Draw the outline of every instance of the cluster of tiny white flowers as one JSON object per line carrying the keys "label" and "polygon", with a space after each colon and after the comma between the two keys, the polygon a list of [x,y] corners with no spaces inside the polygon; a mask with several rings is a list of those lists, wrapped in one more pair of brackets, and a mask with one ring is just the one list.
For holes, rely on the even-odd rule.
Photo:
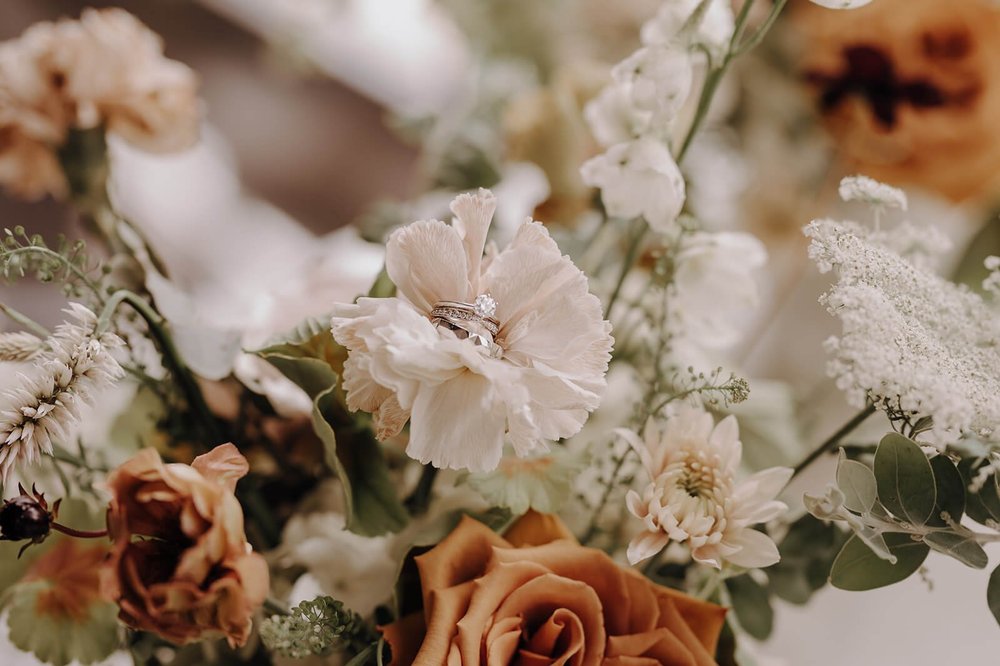
{"label": "cluster of tiny white flowers", "polygon": [[844,177],[839,185],[839,195],[845,201],[858,201],[870,204],[874,206],[888,208],[897,208],[904,211],[908,209],[908,201],[906,195],[902,190],[880,182],[863,175]]}
{"label": "cluster of tiny white flowers", "polygon": [[889,401],[891,406],[909,414],[934,417],[933,439],[939,444],[949,443],[966,434],[989,438],[1000,419],[1000,316],[979,295],[934,274],[866,237],[859,227],[830,220],[816,220],[806,227],[805,234],[812,239],[809,254],[823,273],[836,268],[840,280],[820,300],[843,323],[842,335],[828,339],[826,346],[832,357],[827,368],[852,403],[861,407],[866,400]]}
{"label": "cluster of tiny white flowers", "polygon": [[684,181],[668,142],[679,113],[691,93],[693,76],[693,52],[704,50],[713,58],[727,48],[734,29],[734,17],[728,0],[709,0],[707,6],[697,0],[666,2],[657,15],[643,26],[641,48],[612,69],[612,83],[586,106],[585,115],[594,136],[607,150],[587,162],[580,168],[584,182],[601,190],[602,200],[609,215],[622,218],[643,217],[654,231],[667,232],[672,230],[682,209],[686,194]]}
{"label": "cluster of tiny white flowers", "polygon": [[88,308],[74,303],[66,310],[74,321],[62,323],[45,343],[48,350],[35,356],[32,373],[21,375],[21,385],[0,395],[0,476],[6,481],[16,464],[37,462],[41,453],[52,453],[53,442],[66,441],[72,434],[72,429],[79,419],[80,407],[91,403],[98,389],[108,386],[123,375],[123,370],[112,354],[124,344],[118,336],[110,332],[96,335],[97,318]]}

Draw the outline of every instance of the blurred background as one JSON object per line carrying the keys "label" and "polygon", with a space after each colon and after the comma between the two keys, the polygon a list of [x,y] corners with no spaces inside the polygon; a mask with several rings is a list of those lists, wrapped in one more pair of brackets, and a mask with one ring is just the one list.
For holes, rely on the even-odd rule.
{"label": "blurred background", "polygon": [[[610,62],[634,49],[639,26],[661,2],[628,0],[611,8],[596,0],[573,3],[518,0],[470,19],[470,3],[421,0],[126,0],[114,3],[67,0],[3,0],[0,4],[0,40],[12,38],[37,21],[78,15],[84,7],[121,6],[163,36],[168,56],[188,64],[201,77],[206,126],[203,144],[189,153],[156,158],[114,145],[116,201],[141,225],[185,288],[218,288],[214,303],[227,300],[226,284],[281,281],[300,271],[299,260],[321,264],[328,233],[362,219],[377,217],[385,201],[407,201],[425,193],[435,182],[415,134],[401,119],[444,118],[467,101],[470,82],[480,76],[477,56],[498,46],[469,39],[467,27],[474,20],[495,21],[500,35],[512,34],[502,23],[521,12],[554,12],[571,5],[561,38],[586,33],[559,53],[582,63]],[[814,214],[832,214],[834,185],[841,175],[826,164],[814,169],[809,158],[781,170],[784,142],[826,156],[830,139],[810,135],[759,136],[741,145],[757,147],[773,172],[706,144],[692,168],[724,178],[727,173],[745,189],[764,176],[773,185],[774,201],[758,196],[747,219],[728,222],[762,235],[772,259],[760,321],[739,355],[755,376],[785,382],[799,402],[816,395],[823,407],[810,417],[812,431],[825,434],[848,410],[824,377],[819,344],[837,325],[814,301],[827,282],[807,267],[799,228]],[[776,601],[775,635],[758,649],[760,666],[837,666],[841,665],[979,663],[1000,654],[1000,633],[985,607],[983,575],[946,558],[932,556],[926,581],[918,577],[884,590],[859,595],[826,588],[804,609]],[[0,195],[0,223],[47,235],[81,233],[69,208],[53,201],[26,203]],[[953,265],[983,226],[984,212],[918,193],[916,209],[943,226],[956,243]],[[56,322],[60,295],[25,280],[16,290],[0,288],[2,298],[46,325]],[[338,269],[362,282],[380,267],[380,252],[360,242],[338,258]],[[720,114],[744,113],[761,99],[723,90]],[[789,170],[817,174],[808,191],[790,192],[797,184],[781,182]],[[520,51],[551,46],[525,29]],[[0,664],[34,663],[29,657],[0,649]],[[819,465],[803,485],[821,486],[832,470]],[[749,66],[743,73],[752,84],[768,70]],[[724,205],[713,191],[699,196]],[[730,135],[721,131],[712,136],[726,143]],[[549,172],[547,188],[558,184]]]}

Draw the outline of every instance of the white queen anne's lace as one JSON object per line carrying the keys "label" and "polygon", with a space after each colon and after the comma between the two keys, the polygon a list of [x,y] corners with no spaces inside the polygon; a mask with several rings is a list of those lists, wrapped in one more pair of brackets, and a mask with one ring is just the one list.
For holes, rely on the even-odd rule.
{"label": "white queen anne's lace", "polygon": [[96,392],[123,375],[123,370],[111,354],[123,344],[117,335],[109,332],[95,336],[96,315],[84,306],[73,303],[67,311],[75,321],[63,323],[46,343],[51,352],[44,353],[35,358],[35,366],[30,374],[22,375],[22,385],[0,395],[0,475],[5,481],[16,464],[36,462],[41,453],[51,453],[53,442],[67,442],[78,419],[80,407],[93,402]]}
{"label": "white queen anne's lace", "polygon": [[867,399],[889,400],[892,407],[934,419],[933,434],[939,443],[949,443],[964,434],[992,436],[1000,420],[1000,316],[980,296],[917,266],[896,253],[864,237],[858,226],[820,219],[807,226],[804,233],[812,239],[809,254],[823,273],[836,268],[839,280],[820,300],[843,324],[842,334],[826,341],[831,358],[827,369],[854,405],[862,406]]}

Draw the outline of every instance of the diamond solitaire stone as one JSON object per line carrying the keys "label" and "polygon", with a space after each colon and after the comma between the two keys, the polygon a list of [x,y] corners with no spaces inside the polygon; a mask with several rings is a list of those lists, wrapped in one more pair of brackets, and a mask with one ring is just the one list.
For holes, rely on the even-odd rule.
{"label": "diamond solitaire stone", "polygon": [[497,303],[490,294],[480,294],[475,300],[474,305],[475,313],[479,316],[484,318],[493,317],[496,311]]}

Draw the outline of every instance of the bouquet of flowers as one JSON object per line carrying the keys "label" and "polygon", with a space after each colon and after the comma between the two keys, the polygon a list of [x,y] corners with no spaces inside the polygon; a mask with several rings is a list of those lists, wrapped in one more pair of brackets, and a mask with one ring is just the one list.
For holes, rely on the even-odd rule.
{"label": "bouquet of flowers", "polygon": [[[899,583],[940,557],[985,571],[1000,533],[1000,246],[991,209],[1000,194],[1000,5],[984,0],[945,6],[930,0],[659,0],[627,2],[300,2],[203,2],[382,103],[395,130],[419,153],[420,185],[407,201],[381,201],[352,224],[321,238],[241,191],[203,116],[196,73],[165,55],[162,39],[124,9],[87,9],[78,17],[40,23],[0,45],[0,186],[13,199],[53,199],[74,212],[76,237],[52,236],[12,222],[0,240],[0,275],[8,285],[0,304],[0,542],[0,616],[9,644],[45,663],[438,665],[505,664],[762,665],[779,604],[807,605],[826,586],[859,592]],[[398,45],[366,21],[377,15],[389,25],[430,31],[440,52],[458,48],[419,81],[386,72]],[[205,177],[224,185],[182,210],[221,232],[177,243],[147,200],[185,199],[184,184]],[[999,566],[985,574],[968,613],[1000,615]],[[49,285],[50,315],[27,306],[35,281]],[[344,56],[350,49],[372,61],[359,73]],[[151,166],[172,161],[182,183]],[[237,236],[250,254],[223,250]],[[190,269],[218,259],[215,271]]]}

